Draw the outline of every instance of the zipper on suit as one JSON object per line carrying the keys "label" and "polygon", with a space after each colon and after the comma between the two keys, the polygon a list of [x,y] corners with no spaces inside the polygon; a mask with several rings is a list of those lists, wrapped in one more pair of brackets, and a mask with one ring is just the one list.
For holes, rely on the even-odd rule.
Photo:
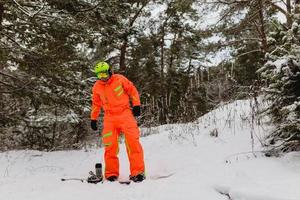
{"label": "zipper on suit", "polygon": [[107,87],[107,83],[105,83],[104,88],[104,96],[106,103],[107,104],[108,104],[107,93],[106,94]]}

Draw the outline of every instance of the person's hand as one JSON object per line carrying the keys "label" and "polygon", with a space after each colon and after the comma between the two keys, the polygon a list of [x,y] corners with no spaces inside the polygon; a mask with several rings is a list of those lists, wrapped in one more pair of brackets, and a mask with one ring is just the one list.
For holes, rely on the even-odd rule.
{"label": "person's hand", "polygon": [[134,106],[132,109],[133,115],[136,116],[140,116],[141,114],[141,110],[140,106]]}
{"label": "person's hand", "polygon": [[91,120],[91,128],[96,131],[97,129],[97,120]]}

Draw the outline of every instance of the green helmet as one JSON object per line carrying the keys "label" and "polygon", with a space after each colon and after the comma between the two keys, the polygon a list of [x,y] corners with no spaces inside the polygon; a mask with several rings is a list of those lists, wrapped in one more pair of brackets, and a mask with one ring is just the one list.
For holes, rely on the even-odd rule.
{"label": "green helmet", "polygon": [[95,72],[97,77],[100,79],[107,79],[110,75],[110,68],[109,64],[103,61],[100,61],[96,63],[94,71]]}
{"label": "green helmet", "polygon": [[106,72],[108,71],[110,67],[109,64],[103,61],[98,62],[96,63],[94,71],[96,74],[102,72]]}

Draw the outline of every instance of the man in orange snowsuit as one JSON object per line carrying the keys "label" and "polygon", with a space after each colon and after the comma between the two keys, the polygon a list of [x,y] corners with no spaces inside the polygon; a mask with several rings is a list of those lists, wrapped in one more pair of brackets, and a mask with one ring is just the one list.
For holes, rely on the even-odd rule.
{"label": "man in orange snowsuit", "polygon": [[[126,147],[130,165],[130,179],[136,182],[142,182],[145,178],[145,168],[144,163],[143,150],[139,140],[140,134],[137,122],[134,116],[140,116],[140,100],[138,92],[136,88],[131,81],[130,81],[125,77],[119,74],[113,74],[110,66],[105,62],[98,62],[95,67],[95,72],[98,79],[94,85],[92,91],[91,129],[97,130],[97,121],[101,108],[104,110],[104,118],[102,134],[102,141],[105,147],[104,160],[105,158],[105,178],[110,181],[117,181],[119,174],[119,161],[118,157],[119,147],[118,138],[121,132],[124,134]],[[130,99],[133,107],[131,111]]]}

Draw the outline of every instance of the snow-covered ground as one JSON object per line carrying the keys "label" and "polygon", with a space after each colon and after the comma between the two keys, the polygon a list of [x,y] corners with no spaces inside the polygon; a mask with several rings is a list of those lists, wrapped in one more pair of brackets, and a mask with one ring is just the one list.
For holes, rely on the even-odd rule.
{"label": "snow-covered ground", "polygon": [[[175,200],[180,199],[223,200],[229,199],[236,200],[300,200],[300,153],[290,153],[278,158],[272,158],[264,157],[260,150],[262,150],[260,142],[272,127],[262,124],[251,123],[251,106],[253,102],[245,100],[232,103],[221,107],[200,118],[196,123],[167,125],[146,130],[142,132],[151,131],[152,135],[142,138],[141,140],[145,153],[145,160],[147,168],[147,180],[141,183],[133,183],[129,185],[121,185],[117,183],[89,184],[75,181],[61,182],[60,178],[77,177],[86,177],[89,171],[94,168],[94,162],[102,162],[103,149],[92,149],[76,151],[43,152],[33,151],[13,151],[0,153],[0,200],[52,200],[57,199],[68,200],[97,199],[130,200]],[[124,145],[121,145],[120,156],[120,170],[122,179],[126,179],[129,175],[128,162]],[[171,177],[153,181],[152,177],[170,174],[174,173]],[[252,144],[251,133],[254,137],[254,144]]]}

